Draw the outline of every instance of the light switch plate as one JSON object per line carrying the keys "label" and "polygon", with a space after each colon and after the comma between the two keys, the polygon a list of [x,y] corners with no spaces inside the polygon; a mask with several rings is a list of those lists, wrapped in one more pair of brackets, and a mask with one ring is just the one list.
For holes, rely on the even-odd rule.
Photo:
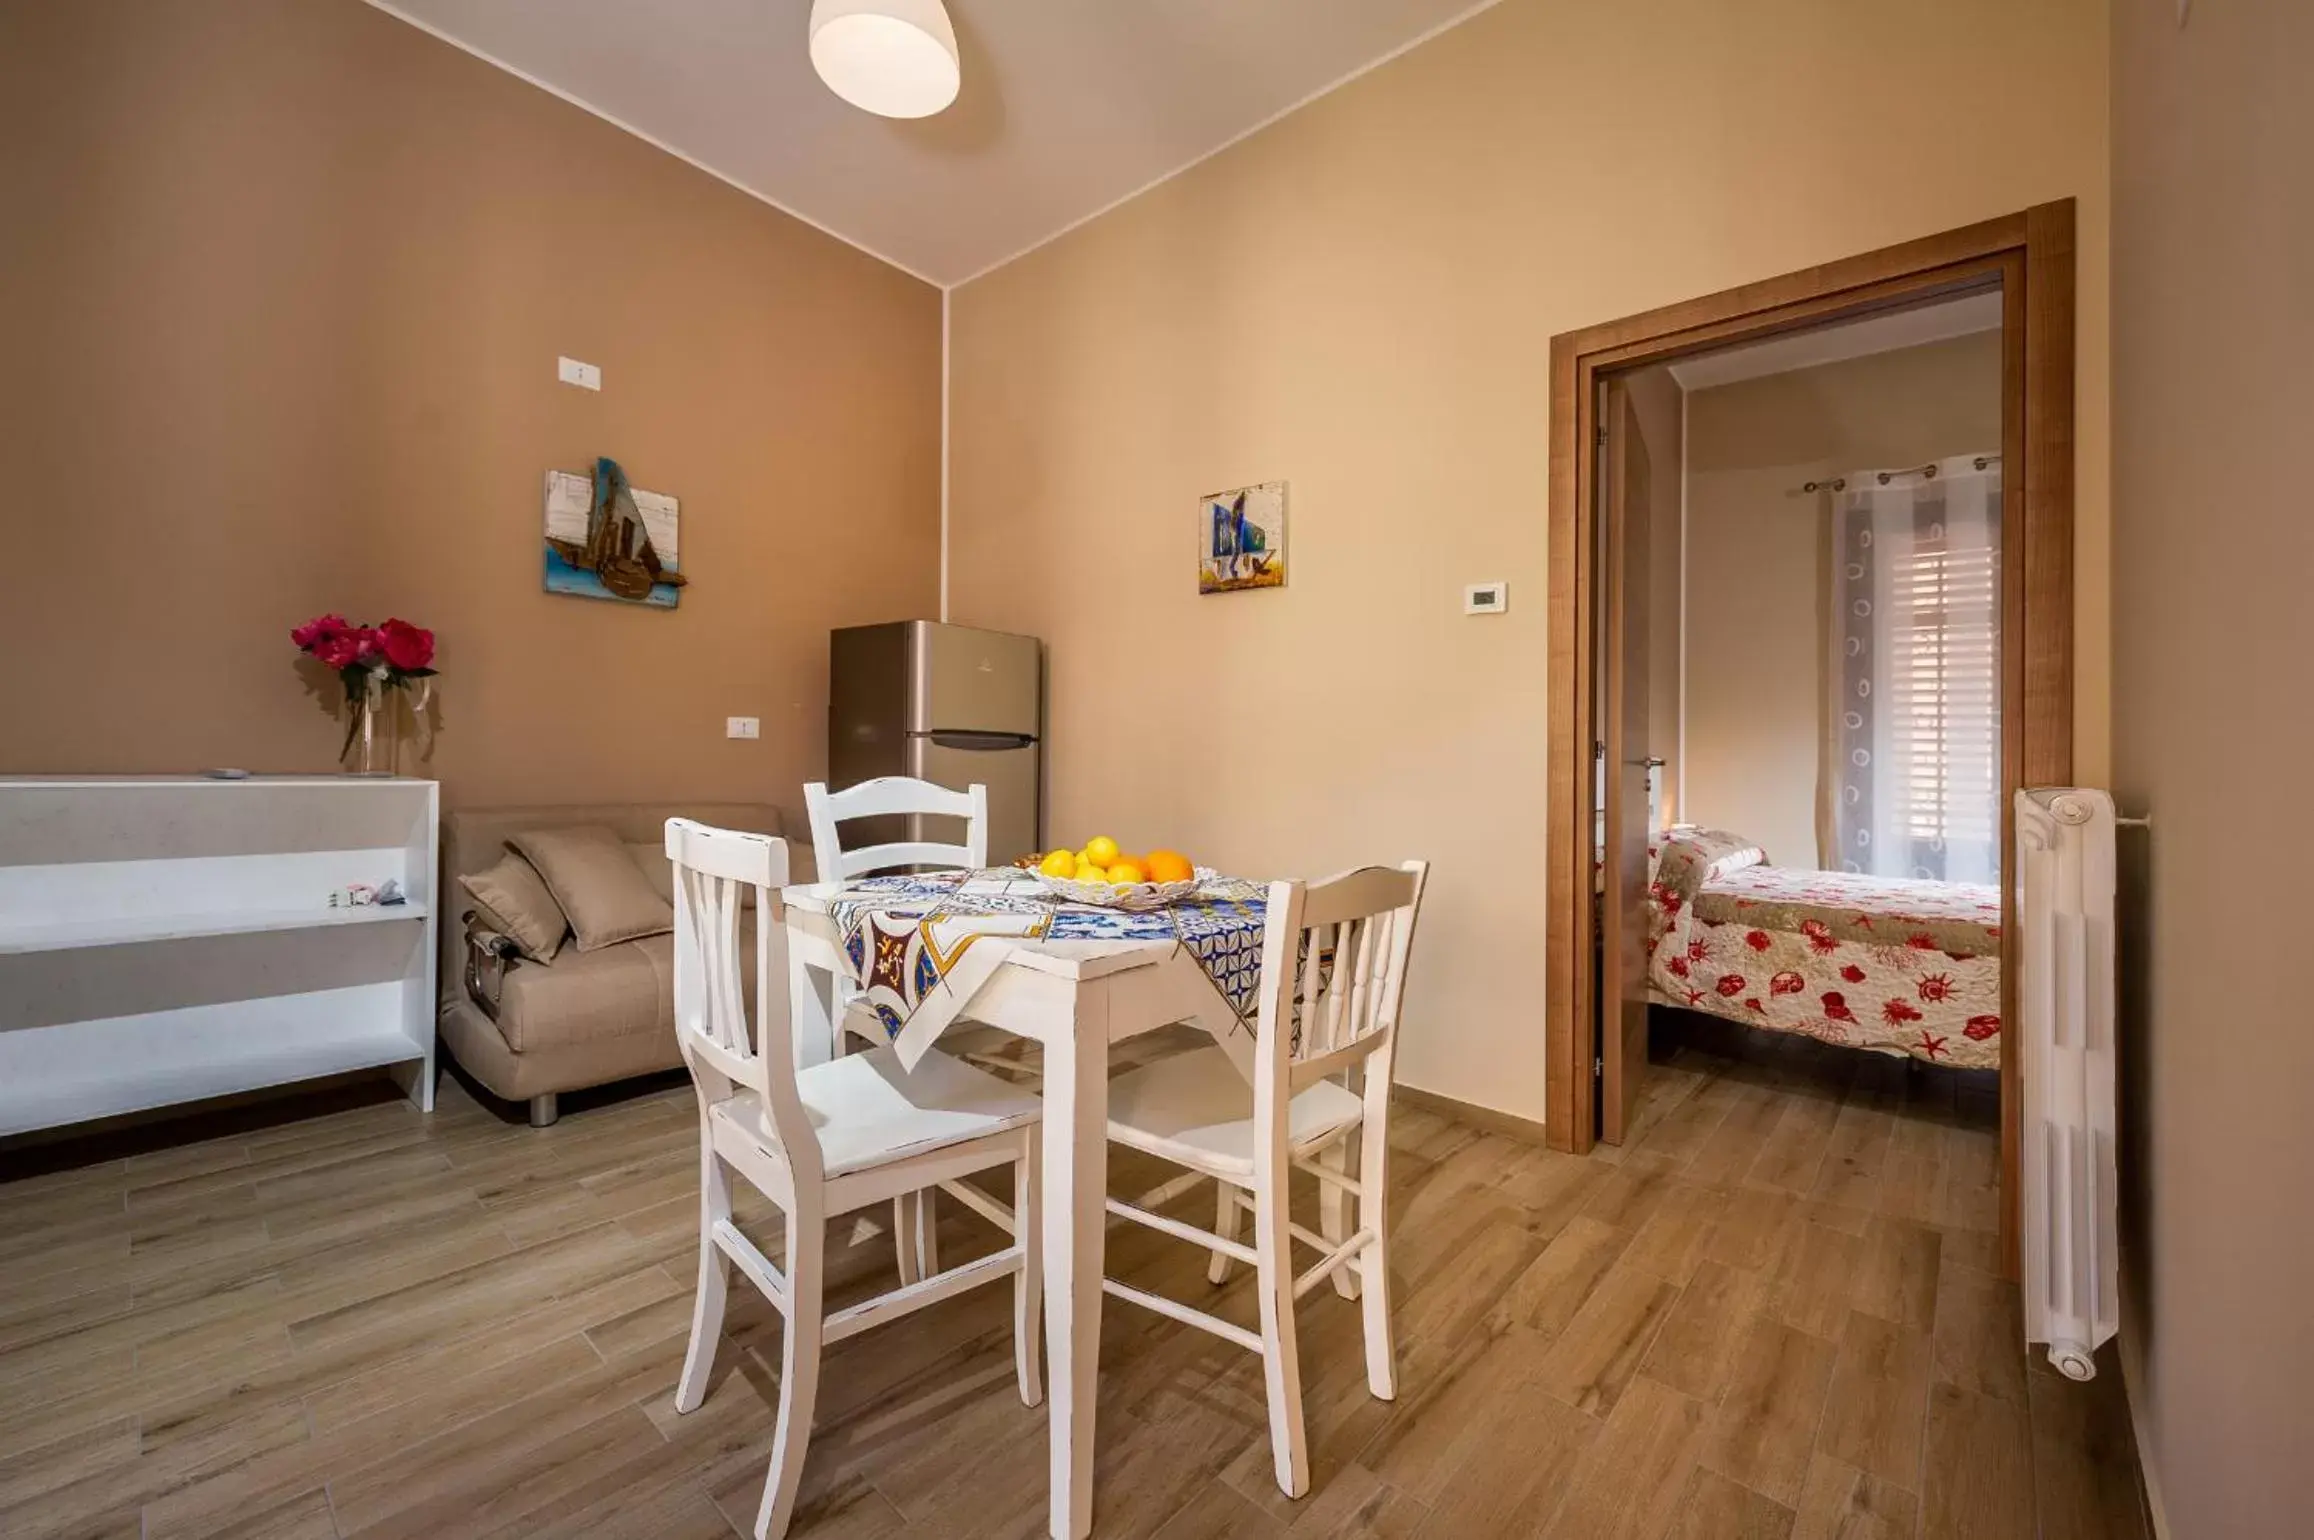
{"label": "light switch plate", "polygon": [[755,740],[760,738],[760,719],[752,716],[733,716],[726,719],[726,735],[728,739],[743,740]]}
{"label": "light switch plate", "polygon": [[564,356],[558,358],[558,379],[564,383],[595,391],[600,391],[602,379],[600,367]]}
{"label": "light switch plate", "polygon": [[1503,613],[1507,611],[1507,583],[1498,580],[1466,586],[1464,613],[1470,615]]}

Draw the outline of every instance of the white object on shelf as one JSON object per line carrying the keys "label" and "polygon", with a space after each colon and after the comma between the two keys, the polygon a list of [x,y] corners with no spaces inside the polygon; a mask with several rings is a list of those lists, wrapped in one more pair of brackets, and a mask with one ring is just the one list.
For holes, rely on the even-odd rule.
{"label": "white object on shelf", "polygon": [[[434,1070],[438,790],[432,781],[321,777],[0,778],[0,1136],[354,1070],[391,1066],[421,1109],[431,1110]],[[391,880],[409,897],[405,904],[330,908],[330,893],[357,883],[381,888]]]}
{"label": "white object on shelf", "polygon": [[2114,940],[2115,820],[2112,802],[2103,791],[2066,788],[2019,791],[2016,802],[2021,967],[2018,990],[2022,1092],[2020,1162],[2023,1185],[2023,1302],[2026,1341],[2046,1344],[2051,1364],[2072,1380],[2094,1377],[2094,1350],[2118,1330]]}

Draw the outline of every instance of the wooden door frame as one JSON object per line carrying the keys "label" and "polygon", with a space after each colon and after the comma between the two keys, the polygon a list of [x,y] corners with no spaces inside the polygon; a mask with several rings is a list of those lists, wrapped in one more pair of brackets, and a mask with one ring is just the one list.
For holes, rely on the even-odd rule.
{"label": "wooden door frame", "polygon": [[[2003,841],[2007,848],[2017,787],[2069,784],[2072,774],[2075,289],[2075,205],[2065,200],[1557,336],[1551,344],[1547,672],[1548,751],[1545,952],[1546,1136],[1553,1147],[1583,1153],[1597,1139],[1590,1034],[1577,1029],[1594,1018],[1589,866],[1593,840],[1591,761],[1597,520],[1593,454],[1598,379],[1604,373],[1666,362],[1686,354],[1917,303],[1935,294],[1999,284],[2003,297]],[[2014,1033],[2003,1031],[2001,1057],[2002,1249],[2013,1276],[2017,1241],[2018,1069]],[[2003,1022],[2013,1021],[2016,969],[2013,895],[2004,887],[2002,984]]]}

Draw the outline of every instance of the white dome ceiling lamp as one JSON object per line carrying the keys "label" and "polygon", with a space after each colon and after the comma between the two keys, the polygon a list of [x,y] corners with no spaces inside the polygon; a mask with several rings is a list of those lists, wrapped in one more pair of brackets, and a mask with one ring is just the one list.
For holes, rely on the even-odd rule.
{"label": "white dome ceiling lamp", "polygon": [[941,0],[815,0],[809,21],[809,53],[817,74],[838,97],[868,112],[889,118],[912,119],[935,115],[953,102],[960,88],[960,62],[953,28]]}

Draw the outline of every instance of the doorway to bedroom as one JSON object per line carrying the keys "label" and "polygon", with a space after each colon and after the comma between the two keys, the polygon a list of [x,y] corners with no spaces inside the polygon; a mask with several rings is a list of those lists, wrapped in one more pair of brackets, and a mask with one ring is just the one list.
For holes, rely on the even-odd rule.
{"label": "doorway to bedroom", "polygon": [[[1553,479],[1553,828],[1583,831],[1553,875],[1551,1032],[1554,1138],[1578,1150],[1594,1139],[1691,1158],[1708,1127],[1717,1184],[1871,1203],[1899,1164],[1918,1220],[1983,1228],[1987,1255],[2013,1256],[2014,1066],[2003,1031],[2014,969],[2002,871],[2014,788],[2063,780],[2070,763],[2070,206],[2056,205],[1554,340],[1558,440]],[[1797,1104],[1753,1093],[1807,1087]],[[1773,1103],[1775,1127],[1746,1120]]]}

